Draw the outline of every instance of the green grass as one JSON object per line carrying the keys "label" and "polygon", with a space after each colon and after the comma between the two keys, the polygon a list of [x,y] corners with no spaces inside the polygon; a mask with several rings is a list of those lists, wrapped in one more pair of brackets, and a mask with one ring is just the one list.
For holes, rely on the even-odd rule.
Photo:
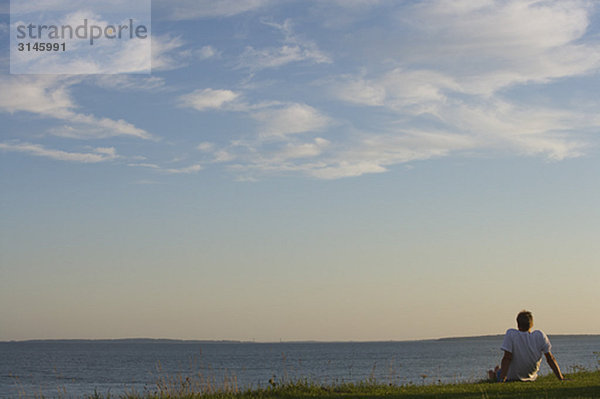
{"label": "green grass", "polygon": [[[306,381],[289,382],[282,384],[274,383],[267,388],[236,392],[234,386],[227,387],[228,392],[203,388],[197,391],[189,379],[162,386],[160,393],[130,394],[121,397],[129,399],[164,399],[168,398],[227,399],[278,398],[286,399],[297,398],[322,398],[327,399],[342,398],[346,399],[357,398],[400,398],[404,399],[463,398],[478,398],[482,399],[503,398],[528,398],[535,399],[563,398],[575,399],[600,398],[600,371],[584,371],[566,375],[568,381],[559,381],[552,375],[544,376],[533,382],[492,383],[488,382],[453,384],[392,386],[370,382],[324,386]],[[90,398],[101,399],[101,395],[94,395]]]}

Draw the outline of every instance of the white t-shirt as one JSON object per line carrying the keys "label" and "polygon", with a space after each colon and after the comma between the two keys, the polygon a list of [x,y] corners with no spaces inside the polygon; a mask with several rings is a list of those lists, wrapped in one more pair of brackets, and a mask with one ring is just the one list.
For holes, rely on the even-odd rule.
{"label": "white t-shirt", "polygon": [[509,367],[507,375],[507,380],[533,381],[537,378],[537,374],[542,359],[542,355],[550,352],[551,346],[550,342],[546,335],[541,331],[537,330],[530,332],[510,329],[506,332],[501,349],[512,353],[512,360]]}

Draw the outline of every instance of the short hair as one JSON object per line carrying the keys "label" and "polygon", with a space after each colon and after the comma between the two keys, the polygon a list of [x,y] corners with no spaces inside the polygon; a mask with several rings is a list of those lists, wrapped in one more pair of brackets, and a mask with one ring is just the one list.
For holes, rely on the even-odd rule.
{"label": "short hair", "polygon": [[531,312],[529,311],[523,310],[517,315],[516,322],[517,320],[518,329],[521,331],[528,331],[533,325],[533,316]]}

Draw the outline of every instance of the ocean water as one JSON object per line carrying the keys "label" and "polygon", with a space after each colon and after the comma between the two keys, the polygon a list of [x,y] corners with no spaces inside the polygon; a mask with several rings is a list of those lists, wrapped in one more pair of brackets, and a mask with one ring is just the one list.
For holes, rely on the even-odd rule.
{"label": "ocean water", "polygon": [[[382,383],[405,384],[429,384],[441,382],[477,381],[485,377],[486,370],[499,363],[502,354],[500,348],[502,336],[481,337],[402,342],[281,343],[260,343],[159,341],[58,341],[0,342],[0,398],[47,396],[45,397],[80,397],[94,392],[115,395],[134,390],[138,392],[155,391],[160,380],[188,377],[197,382],[215,386],[236,385],[240,388],[268,386],[270,378],[277,381],[305,378],[325,384],[374,379]],[[563,371],[571,371],[582,367],[594,370],[599,367],[600,335],[591,336],[550,336],[555,354]],[[540,373],[546,374],[551,372],[544,361]]]}

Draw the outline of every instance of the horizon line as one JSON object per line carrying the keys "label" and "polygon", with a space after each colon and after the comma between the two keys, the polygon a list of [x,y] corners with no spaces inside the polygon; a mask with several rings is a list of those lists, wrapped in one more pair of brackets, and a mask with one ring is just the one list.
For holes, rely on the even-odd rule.
{"label": "horizon line", "polygon": [[[449,336],[433,338],[400,339],[378,340],[315,340],[311,339],[303,340],[282,340],[276,341],[242,340],[236,339],[190,339],[168,338],[149,338],[145,337],[125,338],[46,338],[24,339],[0,340],[0,343],[57,342],[108,342],[143,341],[167,341],[175,343],[204,343],[209,344],[225,343],[250,344],[303,343],[370,343],[413,342],[434,341],[460,339],[467,339],[501,337],[504,333],[499,334],[490,334],[466,336]],[[600,336],[598,333],[576,333],[572,334],[564,333],[559,334],[547,334],[551,337],[564,336]]]}

